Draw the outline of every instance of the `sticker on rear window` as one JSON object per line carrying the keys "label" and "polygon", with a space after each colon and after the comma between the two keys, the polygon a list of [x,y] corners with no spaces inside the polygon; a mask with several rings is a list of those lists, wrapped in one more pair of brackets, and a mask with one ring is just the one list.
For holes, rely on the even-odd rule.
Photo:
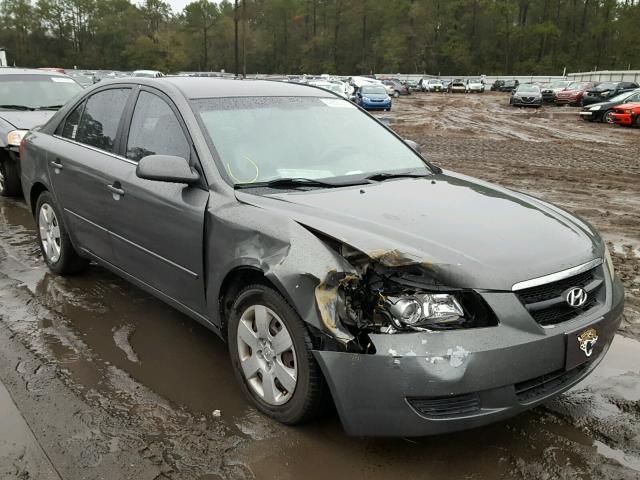
{"label": "sticker on rear window", "polygon": [[74,83],[74,80],[70,78],[60,77],[50,77],[51,81],[61,83]]}
{"label": "sticker on rear window", "polygon": [[333,99],[321,98],[320,100],[325,104],[330,107],[351,108],[352,104],[344,100],[338,99]]}

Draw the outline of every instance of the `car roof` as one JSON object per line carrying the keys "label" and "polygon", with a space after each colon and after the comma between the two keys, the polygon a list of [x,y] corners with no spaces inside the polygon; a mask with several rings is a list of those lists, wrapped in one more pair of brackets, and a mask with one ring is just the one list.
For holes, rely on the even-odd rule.
{"label": "car roof", "polygon": [[207,98],[280,96],[309,97],[335,97],[335,95],[316,87],[295,83],[264,80],[252,80],[248,79],[242,80],[207,77],[165,77],[156,79],[131,78],[113,81],[116,83],[129,83],[133,80],[138,83],[152,86],[162,89],[166,84],[170,84],[180,90],[186,98],[191,99]]}
{"label": "car roof", "polygon": [[22,75],[27,74],[31,75],[54,76],[62,76],[66,77],[68,75],[57,72],[45,70],[41,70],[25,68],[4,67],[0,69],[0,75]]}

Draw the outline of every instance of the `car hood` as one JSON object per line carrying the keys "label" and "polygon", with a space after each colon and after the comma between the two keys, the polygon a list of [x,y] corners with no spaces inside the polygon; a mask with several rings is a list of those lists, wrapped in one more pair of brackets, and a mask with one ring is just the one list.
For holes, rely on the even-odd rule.
{"label": "car hood", "polygon": [[45,123],[57,112],[48,110],[38,111],[4,111],[0,111],[0,117],[17,129],[28,130]]}
{"label": "car hood", "polygon": [[390,266],[418,264],[433,271],[433,276],[447,286],[501,290],[510,290],[515,283],[577,266],[603,255],[603,242],[588,224],[560,209],[534,198],[464,176],[447,172],[433,177],[391,180],[370,185],[262,195],[252,194],[245,190],[236,192],[237,199],[244,203],[279,212],[309,229],[334,238]]}
{"label": "car hood", "polygon": [[362,96],[367,98],[371,99],[382,100],[387,99],[390,97],[386,94],[372,94],[362,93]]}

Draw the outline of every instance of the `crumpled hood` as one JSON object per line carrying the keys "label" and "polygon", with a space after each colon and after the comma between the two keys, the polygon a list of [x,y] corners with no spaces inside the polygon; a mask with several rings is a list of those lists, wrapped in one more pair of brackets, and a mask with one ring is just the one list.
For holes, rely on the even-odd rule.
{"label": "crumpled hood", "polygon": [[57,112],[53,111],[45,110],[43,111],[0,111],[0,118],[1,118],[10,124],[16,129],[24,130],[28,130],[45,123]]}
{"label": "crumpled hood", "polygon": [[602,256],[603,252],[602,240],[587,224],[563,211],[531,197],[460,175],[447,172],[438,176],[416,179],[390,180],[370,185],[264,195],[251,194],[249,190],[235,192],[239,201],[259,207],[278,211],[305,226],[340,240],[374,258],[381,258],[391,263],[415,262],[432,269],[436,278],[448,286],[508,290],[518,282],[563,270]]}

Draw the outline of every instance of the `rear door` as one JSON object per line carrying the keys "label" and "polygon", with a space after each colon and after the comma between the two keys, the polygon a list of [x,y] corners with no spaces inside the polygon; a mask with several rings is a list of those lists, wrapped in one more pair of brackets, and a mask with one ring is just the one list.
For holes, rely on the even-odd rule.
{"label": "rear door", "polygon": [[125,128],[121,152],[127,161],[120,161],[110,181],[120,186],[121,194],[117,200],[111,199],[111,207],[116,208],[116,215],[110,218],[109,228],[112,232],[117,265],[126,272],[192,310],[206,316],[203,259],[204,217],[209,195],[209,191],[204,181],[199,185],[189,185],[140,179],[136,175],[136,165],[141,158],[154,154],[173,155],[188,159],[197,170],[202,172],[189,135],[177,109],[167,96],[151,88],[141,87],[129,123]]}
{"label": "rear door", "polygon": [[58,128],[47,154],[47,167],[54,194],[64,213],[64,218],[76,247],[86,250],[109,262],[115,260],[107,226],[109,217],[114,213],[110,200],[112,196],[107,187],[112,176],[110,172],[116,159],[116,148],[124,110],[131,93],[131,88],[118,87],[99,91],[91,95],[70,112]]}

